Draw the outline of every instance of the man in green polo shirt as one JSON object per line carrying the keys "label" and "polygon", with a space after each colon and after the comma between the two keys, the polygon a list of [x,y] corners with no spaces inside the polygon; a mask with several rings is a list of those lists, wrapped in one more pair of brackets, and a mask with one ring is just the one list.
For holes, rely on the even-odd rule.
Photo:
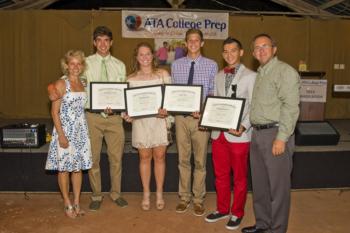
{"label": "man in green polo shirt", "polygon": [[277,49],[275,42],[268,34],[259,34],[253,38],[253,55],[260,63],[253,91],[251,106],[250,119],[253,129],[251,144],[250,163],[251,167],[253,191],[253,204],[256,221],[256,225],[241,229],[243,233],[259,233],[263,232],[276,233],[283,233],[287,232],[290,203],[290,191],[291,181],[290,177],[292,169],[292,158],[294,147],[294,137],[293,133],[299,113],[299,100],[300,78],[296,70],[289,65],[281,61],[275,56]]}

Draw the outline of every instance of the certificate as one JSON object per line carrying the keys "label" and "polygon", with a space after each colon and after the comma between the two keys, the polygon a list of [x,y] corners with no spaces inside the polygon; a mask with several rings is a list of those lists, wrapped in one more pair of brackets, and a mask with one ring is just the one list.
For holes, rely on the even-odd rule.
{"label": "certificate", "polygon": [[163,97],[162,94],[162,85],[155,85],[151,86],[137,87],[125,89],[125,94],[126,106],[127,114],[131,117],[140,117],[156,115],[158,114],[158,111],[161,106]]}
{"label": "certificate", "polygon": [[245,99],[240,98],[218,97],[214,97],[210,96],[206,98],[206,99],[203,111],[201,115],[200,122],[200,126],[207,128],[211,128],[215,129],[224,130],[232,129],[239,130],[240,122],[242,117],[245,101]]}
{"label": "certificate", "polygon": [[164,96],[162,106],[165,109],[169,112],[174,113],[178,113],[189,114],[193,112],[199,112],[201,108],[202,98],[202,89],[203,89],[202,85],[195,85],[187,86],[189,85],[169,84],[164,84]]}
{"label": "certificate", "polygon": [[124,93],[124,89],[128,88],[128,83],[124,82],[90,82],[90,110],[93,112],[99,112],[104,111],[107,107],[112,109],[113,112],[120,112],[126,110],[125,104]]}

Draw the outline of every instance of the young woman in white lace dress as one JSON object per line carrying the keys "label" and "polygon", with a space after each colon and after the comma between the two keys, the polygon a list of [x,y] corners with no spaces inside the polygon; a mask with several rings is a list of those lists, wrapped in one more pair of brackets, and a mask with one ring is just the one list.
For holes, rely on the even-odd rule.
{"label": "young woman in white lace dress", "polygon": [[[159,117],[149,117],[132,119],[126,115],[125,118],[127,121],[132,122],[132,146],[138,149],[140,160],[139,168],[143,187],[143,199],[140,207],[144,210],[150,210],[150,190],[151,168],[151,161],[154,160],[154,172],[156,184],[156,208],[161,211],[165,205],[163,197],[163,188],[165,173],[165,157],[167,145],[169,144],[167,136],[167,131],[165,118]],[[133,57],[133,72],[127,79],[131,87],[145,86],[169,83],[171,79],[169,73],[163,69],[156,68],[156,65],[153,48],[147,43],[144,42],[137,45]]]}

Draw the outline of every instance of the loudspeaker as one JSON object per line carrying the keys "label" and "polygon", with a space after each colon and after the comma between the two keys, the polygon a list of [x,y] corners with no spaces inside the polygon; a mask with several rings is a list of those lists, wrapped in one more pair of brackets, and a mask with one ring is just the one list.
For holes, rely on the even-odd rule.
{"label": "loudspeaker", "polygon": [[295,133],[295,144],[305,146],[311,146],[320,145],[318,146],[327,145],[337,145],[339,140],[340,136],[336,129],[327,121],[315,121],[311,122],[309,121],[307,122],[298,122],[296,126]]}

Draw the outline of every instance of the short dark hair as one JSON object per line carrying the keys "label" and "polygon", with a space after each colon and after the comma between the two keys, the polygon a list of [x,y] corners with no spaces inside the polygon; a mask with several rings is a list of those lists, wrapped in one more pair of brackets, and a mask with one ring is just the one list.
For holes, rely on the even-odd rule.
{"label": "short dark hair", "polygon": [[108,27],[104,26],[97,26],[94,31],[93,34],[93,40],[97,40],[95,39],[99,36],[108,36],[110,40],[113,40],[113,37],[112,32]]}
{"label": "short dark hair", "polygon": [[237,44],[237,46],[240,50],[244,48],[243,47],[241,43],[238,39],[231,37],[226,38],[223,42],[223,46],[227,44],[229,44],[233,43]]}
{"label": "short dark hair", "polygon": [[204,39],[202,31],[198,29],[192,28],[190,30],[189,28],[186,32],[185,39],[186,42],[187,40],[189,35],[192,34],[198,34],[200,36],[200,40],[203,41]]}
{"label": "short dark hair", "polygon": [[276,42],[269,34],[265,33],[261,33],[257,35],[253,38],[252,42],[252,46],[254,46],[254,44],[255,40],[261,37],[265,37],[269,39],[271,42],[272,47],[276,47],[277,46]]}

